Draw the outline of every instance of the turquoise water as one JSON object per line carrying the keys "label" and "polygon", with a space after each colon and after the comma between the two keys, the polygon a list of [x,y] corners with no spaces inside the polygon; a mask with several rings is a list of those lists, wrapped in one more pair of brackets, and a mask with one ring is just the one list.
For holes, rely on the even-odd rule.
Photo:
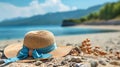
{"label": "turquoise water", "polygon": [[87,34],[94,33],[109,32],[114,32],[114,30],[107,30],[97,29],[83,28],[77,28],[67,27],[53,26],[30,26],[24,27],[26,26],[18,27],[14,27],[16,26],[12,27],[0,27],[0,39],[13,39],[20,38],[24,38],[25,33],[32,30],[48,30],[54,33],[56,37],[57,36],[71,35],[82,34]]}

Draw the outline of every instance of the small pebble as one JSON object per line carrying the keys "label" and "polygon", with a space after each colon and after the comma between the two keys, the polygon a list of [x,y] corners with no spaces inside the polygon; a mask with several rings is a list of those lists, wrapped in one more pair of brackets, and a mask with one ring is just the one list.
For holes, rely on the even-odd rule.
{"label": "small pebble", "polygon": [[109,51],[111,54],[113,52],[113,48],[110,48]]}
{"label": "small pebble", "polygon": [[106,60],[106,62],[110,62],[110,60]]}
{"label": "small pebble", "polygon": [[58,64],[52,66],[55,67],[62,66],[60,65],[56,65]]}
{"label": "small pebble", "polygon": [[87,58],[83,57],[80,58],[83,60],[87,60]]}
{"label": "small pebble", "polygon": [[19,39],[18,42],[21,42]]}
{"label": "small pebble", "polygon": [[42,61],[36,61],[35,64],[37,66],[41,65],[42,63]]}
{"label": "small pebble", "polygon": [[1,47],[0,50],[0,52],[3,52],[4,51]]}
{"label": "small pebble", "polygon": [[47,66],[50,67],[48,66],[53,66],[55,64],[51,62],[52,63],[47,63]]}
{"label": "small pebble", "polygon": [[107,47],[106,45],[105,50],[108,51],[109,49],[108,45]]}
{"label": "small pebble", "polygon": [[70,55],[69,55],[65,57],[65,61],[70,61],[72,56]]}
{"label": "small pebble", "polygon": [[52,61],[54,58],[48,58],[47,61],[48,62]]}
{"label": "small pebble", "polygon": [[72,62],[76,62],[78,63],[82,62],[81,57],[74,57],[73,58],[72,57],[70,61]]}
{"label": "small pebble", "polygon": [[39,67],[46,67],[48,66],[44,63],[42,63],[42,65],[41,63]]}
{"label": "small pebble", "polygon": [[97,61],[92,61],[94,60],[90,61],[91,67],[97,67],[98,65]]}
{"label": "small pebble", "polygon": [[103,60],[99,60],[99,63],[102,65],[106,65],[106,62]]}
{"label": "small pebble", "polygon": [[68,61],[63,61],[62,60],[61,65],[64,65],[68,63]]}
{"label": "small pebble", "polygon": [[80,54],[82,52],[79,46],[75,46],[77,47],[75,48]]}
{"label": "small pebble", "polygon": [[110,64],[120,66],[120,63],[116,61],[111,61]]}
{"label": "small pebble", "polygon": [[47,65],[47,67],[53,67],[52,63],[51,65],[49,65],[51,64]]}
{"label": "small pebble", "polygon": [[53,67],[57,67],[57,65],[53,65]]}
{"label": "small pebble", "polygon": [[73,67],[76,63],[74,62],[70,62],[69,65],[69,67]]}
{"label": "small pebble", "polygon": [[74,46],[78,46],[78,44],[74,44]]}
{"label": "small pebble", "polygon": [[75,63],[73,67],[88,67],[88,66],[82,63]]}
{"label": "small pebble", "polygon": [[0,54],[0,59],[2,57],[3,53],[1,51]]}
{"label": "small pebble", "polygon": [[117,45],[120,45],[120,41],[119,42],[118,40]]}
{"label": "small pebble", "polygon": [[70,46],[74,44],[67,43],[66,46]]}

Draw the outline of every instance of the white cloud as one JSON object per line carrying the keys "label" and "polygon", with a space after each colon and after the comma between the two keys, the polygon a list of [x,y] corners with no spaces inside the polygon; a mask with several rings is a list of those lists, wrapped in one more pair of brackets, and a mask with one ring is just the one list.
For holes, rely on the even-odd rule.
{"label": "white cloud", "polygon": [[33,0],[28,6],[22,7],[18,7],[8,3],[0,3],[0,20],[7,19],[9,19],[17,17],[29,17],[35,15],[41,14],[45,14],[49,12],[61,12],[66,11],[75,10],[78,8],[74,6],[75,7],[70,7],[62,3],[61,0],[47,0],[43,3],[39,3],[38,0]]}

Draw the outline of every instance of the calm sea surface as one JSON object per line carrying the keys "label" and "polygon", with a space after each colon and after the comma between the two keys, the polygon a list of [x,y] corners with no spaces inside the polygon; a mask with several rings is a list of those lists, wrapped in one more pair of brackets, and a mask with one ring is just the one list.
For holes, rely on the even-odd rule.
{"label": "calm sea surface", "polygon": [[28,27],[23,26],[19,27],[15,26],[16,27],[0,27],[0,39],[10,39],[23,38],[26,32],[33,30],[48,30],[54,33],[56,37],[57,36],[71,35],[82,34],[96,33],[107,32],[111,32],[115,30],[107,30],[97,29],[83,28],[77,28],[67,27],[53,26],[26,26]]}

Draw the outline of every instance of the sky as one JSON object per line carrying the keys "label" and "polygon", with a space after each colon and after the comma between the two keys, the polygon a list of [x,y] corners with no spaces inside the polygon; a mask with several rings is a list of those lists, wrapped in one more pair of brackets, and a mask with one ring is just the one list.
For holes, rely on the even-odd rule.
{"label": "sky", "polygon": [[109,2],[115,2],[119,0],[0,0],[0,21],[7,19],[17,18],[18,17],[30,17],[36,15],[43,15],[47,13],[51,13],[52,11],[52,13],[56,12],[60,12],[71,11],[79,9],[86,9],[93,6],[98,5],[99,5]]}

